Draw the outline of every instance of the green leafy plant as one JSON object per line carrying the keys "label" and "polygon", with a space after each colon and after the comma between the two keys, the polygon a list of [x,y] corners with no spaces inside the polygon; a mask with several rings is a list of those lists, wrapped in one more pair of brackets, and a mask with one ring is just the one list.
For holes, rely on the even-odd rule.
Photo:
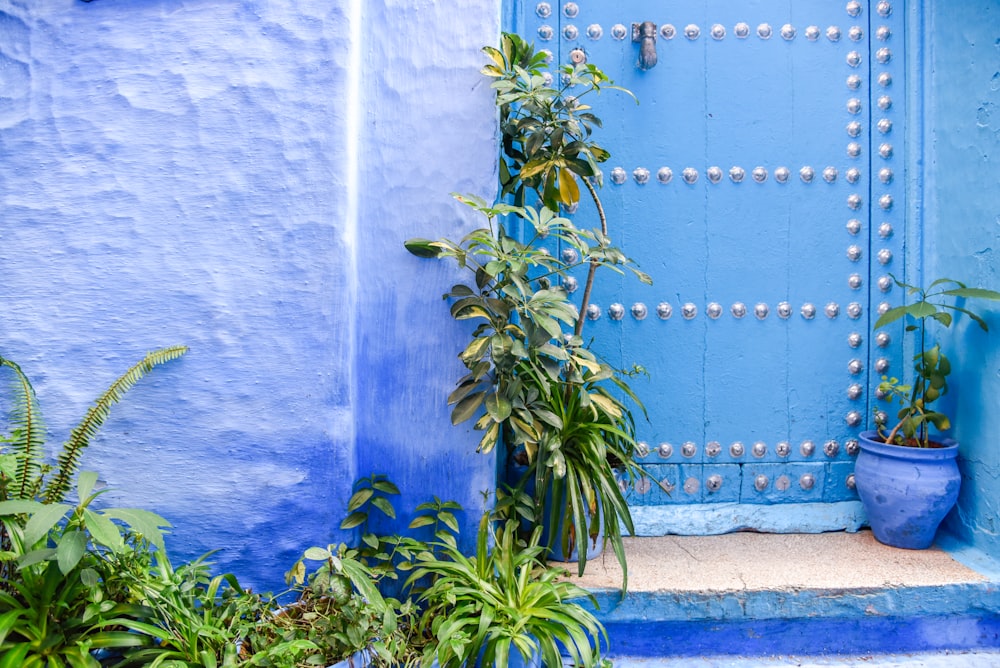
{"label": "green leafy plant", "polygon": [[[184,354],[186,347],[177,346],[154,351],[127,370],[96,400],[60,450],[54,466],[47,463],[44,424],[33,387],[21,368],[14,362],[0,356],[0,366],[13,372],[13,401],[8,423],[9,432],[0,442],[0,650],[0,666],[41,666],[48,665],[97,666],[91,649],[137,647],[151,640],[122,630],[124,624],[146,613],[141,606],[108,595],[105,585],[110,576],[108,555],[121,554],[128,549],[121,532],[129,527],[162,549],[162,528],[169,524],[160,516],[138,509],[97,509],[91,504],[101,492],[96,490],[97,473],[78,472],[81,455],[108,416],[111,408],[135,383],[155,367]],[[75,477],[77,504],[63,502]]]}
{"label": "green leafy plant", "polygon": [[[546,57],[516,35],[504,34],[500,48],[485,48],[489,61],[482,73],[493,81],[499,113],[503,152],[500,162],[501,197],[512,202],[489,205],[479,198],[456,196],[485,218],[485,224],[458,241],[410,239],[405,246],[418,257],[451,259],[470,276],[447,293],[454,319],[475,323],[471,341],[459,355],[467,371],[448,398],[454,425],[475,418],[474,428],[483,432],[477,450],[488,453],[502,442],[509,457],[522,453],[530,465],[519,487],[533,496],[536,510],[528,519],[535,524],[559,516],[565,520],[560,531],[549,531],[547,545],[552,549],[558,540],[576,545],[580,574],[586,567],[586,538],[596,539],[601,524],[624,570],[623,586],[627,586],[627,570],[620,526],[632,531],[631,517],[614,475],[635,476],[635,426],[630,405],[643,409],[629,385],[629,375],[599,359],[584,341],[582,311],[588,304],[598,269],[634,274],[641,282],[652,283],[610,240],[606,215],[597,190],[601,184],[600,166],[610,155],[591,135],[602,124],[585,99],[605,89],[621,91],[593,64],[568,65],[555,73],[559,84],[545,71]],[[581,229],[558,211],[575,209],[584,190],[595,207],[600,225],[592,230]],[[587,271],[580,308],[573,303],[565,286],[577,268]],[[574,252],[553,254],[546,245]]]}
{"label": "green leafy plant", "polygon": [[104,585],[109,576],[107,555],[125,552],[127,548],[118,522],[146,536],[150,542],[162,548],[163,539],[161,527],[169,526],[166,520],[150,512],[136,509],[94,509],[91,504],[101,492],[93,492],[97,479],[97,473],[83,472],[78,476],[77,488],[79,501],[75,506],[63,503],[45,503],[32,499],[0,500],[0,521],[8,540],[0,559],[7,568],[8,576],[0,596],[0,666],[98,666],[90,651],[96,649],[124,649],[150,644],[150,639],[121,630],[148,613],[140,605],[106,596]]}
{"label": "green leafy plant", "polygon": [[[583,257],[590,262],[581,302],[584,310],[589,301],[597,269],[603,265],[629,265],[627,258],[609,244],[607,216],[597,189],[603,182],[603,175],[599,167],[611,154],[593,139],[593,130],[602,126],[602,121],[585,101],[590,95],[612,89],[635,98],[631,92],[614,84],[596,65],[589,63],[562,66],[555,74],[561,84],[557,87],[552,86],[553,76],[545,72],[547,56],[515,34],[503,33],[500,48],[486,47],[484,51],[492,61],[483,68],[482,73],[493,80],[499,114],[503,156],[500,163],[501,196],[512,196],[515,204],[524,205],[528,193],[534,193],[548,209],[556,211],[561,207],[575,208],[580,200],[582,182],[598,215],[600,229],[594,231],[597,244]],[[577,318],[574,335],[582,335],[583,320]],[[652,283],[647,274],[635,271],[641,282]]]}
{"label": "green leafy plant", "polygon": [[436,659],[442,668],[456,668],[480,664],[486,666],[506,666],[516,651],[528,665],[538,656],[545,666],[564,666],[563,652],[574,666],[596,666],[600,658],[600,641],[607,641],[606,633],[598,620],[577,601],[593,597],[567,579],[565,569],[548,566],[544,560],[545,549],[540,543],[541,527],[536,527],[526,545],[518,542],[518,521],[508,520],[495,530],[490,516],[486,513],[480,521],[474,556],[466,556],[450,544],[439,544],[440,556],[425,552],[409,579],[431,578],[433,582],[420,596],[421,603],[427,607],[421,622],[429,626],[434,640],[425,653],[422,667],[427,668]]}
{"label": "green leafy plant", "polygon": [[[149,638],[150,642],[138,649],[126,651],[121,659],[112,664],[117,668],[136,666],[183,668],[201,668],[234,667],[238,664],[237,641],[246,619],[261,615],[262,603],[249,592],[244,590],[232,574],[212,575],[207,560],[211,553],[174,568],[164,548],[158,547],[154,553],[151,567],[146,561],[113,555],[108,582],[122,588],[129,600],[142,607],[144,614],[136,619],[123,620],[120,625],[136,634]],[[150,552],[143,536],[132,541],[142,554]]]}
{"label": "green leafy plant", "polygon": [[927,321],[931,320],[948,329],[953,321],[953,313],[966,315],[979,325],[983,331],[988,331],[987,323],[980,315],[958,304],[955,300],[976,299],[1000,301],[1000,292],[979,288],[971,288],[956,280],[945,278],[935,280],[926,289],[904,283],[893,277],[894,282],[913,300],[906,304],[890,309],[880,316],[873,326],[876,330],[904,318],[908,319],[905,332],[917,332],[914,381],[908,385],[896,378],[883,377],[878,387],[879,393],[888,399],[898,401],[901,407],[897,414],[898,422],[890,429],[883,414],[876,407],[875,420],[879,435],[887,443],[920,447],[932,446],[930,425],[939,431],[949,430],[951,423],[947,415],[932,408],[931,404],[948,392],[947,378],[951,371],[951,365],[938,343],[930,345]]}
{"label": "green leafy plant", "polygon": [[[452,300],[452,317],[477,323],[471,341],[459,357],[470,372],[460,379],[447,401],[454,406],[451,419],[455,425],[479,415],[474,427],[484,432],[477,449],[486,454],[506,438],[514,444],[527,444],[533,455],[545,425],[554,423],[542,404],[551,384],[560,384],[564,375],[569,382],[583,382],[587,374],[614,375],[610,367],[599,362],[591,351],[582,345],[582,339],[562,330],[576,325],[580,314],[563,287],[552,286],[552,277],[564,277],[569,266],[535,244],[542,238],[558,239],[587,255],[590,234],[576,229],[572,222],[545,208],[515,207],[501,204],[490,206],[477,197],[457,197],[486,217],[487,226],[473,231],[460,241],[415,239],[407,242],[407,248],[423,257],[450,258],[471,274],[470,282],[456,285],[444,297]],[[513,214],[534,231],[526,244],[510,236],[501,216]],[[551,381],[547,385],[538,384],[539,377]],[[522,376],[532,376],[526,383]]]}
{"label": "green leafy plant", "polygon": [[[377,654],[387,665],[393,659],[389,647],[398,629],[397,602],[383,597],[378,588],[381,575],[362,563],[358,551],[342,544],[309,548],[286,576],[297,596],[296,602],[280,608],[263,618],[247,641],[253,648],[247,665],[277,667],[329,665],[362,651]],[[307,561],[319,562],[319,566],[309,573],[306,566]]]}
{"label": "green leafy plant", "polygon": [[111,408],[143,377],[156,367],[181,356],[189,349],[184,346],[174,346],[151,351],[141,360],[134,364],[105,390],[88,410],[81,421],[72,431],[60,451],[54,468],[45,463],[45,427],[33,387],[19,366],[11,360],[0,357],[0,368],[6,367],[14,373],[13,408],[9,417],[11,432],[8,443],[10,457],[5,461],[16,463],[0,472],[0,500],[13,499],[32,499],[40,495],[45,503],[56,503],[63,500],[78,469],[81,455],[110,414]]}
{"label": "green leafy plant", "polygon": [[[396,519],[393,498],[400,494],[395,484],[379,473],[356,480],[341,529],[359,531],[357,546],[340,544],[309,548],[285,575],[291,591],[268,600],[269,611],[260,616],[246,636],[247,665],[280,668],[321,665],[325,666],[361,652],[375,665],[416,665],[429,638],[418,622],[421,612],[412,596],[427,583],[414,581],[401,588],[399,576],[412,570],[418,555],[435,554],[436,547],[415,537],[378,533],[374,528],[373,514],[381,518]],[[409,529],[417,531],[431,531],[440,544],[455,547],[459,527],[455,513],[462,510],[458,503],[435,499],[418,505]],[[295,601],[285,606],[280,601],[293,594]],[[388,590],[403,590],[400,598],[389,595]],[[310,571],[309,563],[319,564]]]}
{"label": "green leafy plant", "polygon": [[[535,524],[543,522],[549,529],[548,546],[557,546],[562,555],[576,554],[580,574],[586,566],[588,546],[595,545],[602,535],[612,546],[623,568],[623,587],[627,589],[627,573],[621,531],[634,532],[631,516],[619,484],[619,475],[634,480],[641,472],[634,460],[636,448],[634,418],[629,408],[599,382],[589,378],[582,383],[567,384],[562,392],[550,392],[546,403],[559,422],[544,431],[536,456],[529,465],[526,478],[532,480],[538,498],[537,489],[546,489],[547,504],[536,506]],[[626,384],[621,391],[630,392]]]}

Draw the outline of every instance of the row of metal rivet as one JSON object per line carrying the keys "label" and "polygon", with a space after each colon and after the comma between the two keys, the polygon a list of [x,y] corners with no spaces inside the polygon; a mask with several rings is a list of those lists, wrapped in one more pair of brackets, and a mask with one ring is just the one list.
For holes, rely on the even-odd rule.
{"label": "row of metal rivet", "polygon": [[[705,175],[709,182],[716,184],[721,182],[726,174],[721,167],[714,165],[705,169]],[[656,180],[663,185],[673,182],[674,172],[670,166],[664,166],[657,169]],[[636,183],[643,185],[650,181],[651,173],[649,169],[640,166],[633,169],[632,176]],[[682,169],[681,174],[682,180],[689,185],[699,181],[700,173],[698,169],[689,166]],[[610,180],[617,185],[624,184],[628,177],[626,170],[620,166],[615,166],[610,173]],[[746,177],[746,170],[740,166],[732,166],[728,171],[729,180],[734,183],[742,183]],[[822,179],[828,183],[835,183],[841,173],[835,166],[826,166],[821,173]],[[750,172],[751,179],[758,183],[765,183],[769,175],[767,168],[757,165]],[[815,180],[816,170],[811,166],[803,166],[797,171],[802,182],[808,184]],[[773,174],[776,182],[784,184],[790,180],[791,170],[787,167],[781,166],[774,169]],[[860,169],[852,167],[847,169],[844,173],[847,182],[853,184],[859,182],[861,175]],[[889,168],[879,169],[878,177],[881,182],[887,184],[892,182],[895,173]],[[879,146],[879,154],[888,159],[892,154],[892,144],[885,143]],[[854,149],[849,145],[849,151]],[[858,150],[860,155],[860,144]]]}
{"label": "row of metal rivet", "polygon": [[[667,320],[672,317],[674,309],[670,302],[660,302],[656,308],[656,316],[662,320]],[[635,302],[629,311],[636,320],[644,320],[648,315],[648,309],[645,303]],[[681,316],[688,321],[698,316],[698,306],[692,302],[686,302],[681,307]],[[624,305],[616,302],[608,306],[608,315],[613,320],[622,320],[626,312]],[[720,318],[724,310],[722,305],[717,302],[709,302],[704,313],[713,320]],[[852,302],[847,305],[846,313],[850,319],[856,320],[863,314],[863,306],[858,302]],[[730,308],[730,312],[735,319],[743,319],[748,313],[747,306],[741,302],[736,302]],[[816,305],[806,302],[800,309],[800,315],[807,320],[814,319],[818,311]],[[598,304],[589,303],[586,310],[586,315],[589,320],[599,320],[604,312]],[[840,305],[831,301],[822,310],[829,319],[835,319],[840,315],[841,309]],[[765,303],[759,303],[754,306],[753,312],[755,317],[760,320],[766,319],[770,313],[770,307]],[[776,311],[779,318],[786,319],[791,317],[793,309],[789,302],[779,302]],[[882,302],[877,309],[880,315],[889,309],[889,304]],[[577,283],[574,277],[566,277],[564,284],[573,284],[574,290]],[[860,276],[855,274],[851,276],[852,282],[855,276],[860,281]]]}
{"label": "row of metal rivet", "polygon": [[[724,483],[724,477],[718,474],[712,474],[707,477],[704,483],[705,489],[711,493],[720,491]],[[635,491],[641,495],[647,494],[653,490],[653,483],[646,477],[640,477],[634,484]],[[786,491],[792,487],[792,478],[784,473],[775,478],[773,485],[777,491]],[[801,489],[808,492],[815,487],[816,479],[812,473],[805,473],[799,477],[798,484]],[[684,492],[688,494],[697,494],[702,482],[696,477],[687,477],[682,487]],[[770,478],[764,474],[757,474],[754,478],[754,488],[759,492],[764,492],[771,484]],[[659,483],[668,493],[672,493],[677,486],[667,478]],[[846,488],[852,490],[856,488],[854,474],[850,473],[846,477],[844,483]],[[627,492],[628,482],[623,480],[619,483],[623,492]]]}
{"label": "row of metal rivet", "polygon": [[[579,15],[580,8],[577,2],[570,1],[565,3],[562,7],[562,14],[568,18],[573,19]],[[845,5],[845,10],[848,15],[853,18],[857,18],[861,15],[863,7],[859,0],[851,0]],[[543,19],[551,17],[552,13],[552,6],[550,2],[543,1],[537,3],[535,10],[536,15]],[[882,0],[876,4],[876,13],[883,17],[888,17],[892,11],[892,4],[887,0]],[[742,22],[737,24],[737,32],[738,36],[747,36],[747,34],[739,35],[740,31],[739,27],[748,25]],[[815,36],[818,37],[818,31]]]}
{"label": "row of metal rivet", "polygon": [[[837,440],[831,439],[824,442],[823,447],[823,453],[830,458],[834,458],[839,454],[841,446]],[[698,449],[697,444],[692,441],[686,441],[681,445],[679,452],[682,457],[690,459],[697,455]],[[768,447],[764,441],[755,441],[748,451],[755,458],[762,458],[767,455]],[[655,451],[661,458],[668,459],[676,452],[674,446],[668,442],[662,442],[657,446]],[[798,450],[803,457],[812,457],[816,451],[816,445],[814,441],[808,439],[801,442]],[[729,453],[732,458],[741,458],[748,452],[742,441],[734,441],[729,448]],[[705,455],[711,458],[717,457],[722,451],[722,445],[717,441],[710,441],[705,446]],[[784,458],[791,455],[792,447],[788,441],[781,441],[775,445],[775,452],[777,456]],[[641,440],[637,445],[636,451],[637,457],[645,457],[653,452],[650,445]],[[857,440],[849,439],[844,444],[847,453],[852,456],[856,456],[859,451],[859,445]]]}
{"label": "row of metal rivet", "polygon": [[[592,23],[583,30],[586,37],[594,41],[600,40],[604,34],[604,29],[600,24]],[[623,41],[631,32],[626,25],[619,23],[611,26],[610,36],[617,41]],[[696,41],[701,35],[702,29],[697,24],[687,24],[681,32],[689,41]],[[659,26],[659,36],[665,40],[672,40],[679,32],[674,25],[668,23]],[[550,24],[542,24],[536,32],[542,41],[551,41],[555,36],[555,29]],[[716,23],[709,28],[709,35],[716,41],[722,41],[727,35],[726,26]],[[785,41],[793,41],[797,35],[797,29],[792,24],[785,24],[777,31]],[[757,26],[755,33],[761,40],[769,40],[775,32],[770,24],[762,23]],[[749,24],[741,22],[736,24],[733,31],[734,36],[740,39],[747,39],[752,31]],[[581,34],[577,25],[570,24],[563,27],[562,34],[568,40],[577,40]],[[838,26],[830,25],[824,32],[830,42],[837,42],[841,39],[842,31]],[[816,42],[822,33],[818,25],[810,25],[805,30],[804,35],[809,41]],[[858,26],[853,26],[848,31],[848,36],[852,41],[859,42],[864,38],[864,30]],[[876,38],[883,41],[888,40],[890,36],[888,29],[882,26],[876,33]],[[891,50],[885,47],[876,52],[876,58],[884,58],[886,63],[891,56]],[[852,52],[851,61],[860,62],[860,53]]]}

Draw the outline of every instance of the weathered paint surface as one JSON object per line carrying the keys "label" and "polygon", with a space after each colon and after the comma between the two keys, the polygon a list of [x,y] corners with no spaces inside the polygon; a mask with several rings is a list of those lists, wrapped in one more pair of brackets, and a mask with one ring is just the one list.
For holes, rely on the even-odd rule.
{"label": "weathered paint surface", "polygon": [[[925,151],[921,172],[916,173],[910,188],[923,193],[923,261],[925,281],[941,276],[952,277],[976,286],[1000,290],[1000,69],[1000,8],[993,2],[983,0],[944,7],[934,3],[924,3],[923,54],[925,130],[922,140]],[[963,487],[958,505],[946,525],[978,548],[1000,558],[1000,366],[1000,306],[991,305],[984,314],[991,331],[988,335],[966,317],[957,321],[943,341],[954,367],[946,403],[954,416],[952,436],[960,442],[960,465],[963,471]]]}
{"label": "weathered paint surface", "polygon": [[443,269],[412,259],[401,246],[403,237],[461,231],[465,219],[447,193],[456,189],[490,196],[495,180],[492,100],[479,75],[480,45],[497,40],[499,2],[394,0],[158,1],[0,0],[0,198],[0,354],[19,362],[35,383],[54,443],[61,443],[93,398],[147,349],[184,342],[192,352],[146,379],[116,410],[83,462],[115,489],[108,502],[152,508],[175,522],[171,547],[179,559],[222,547],[216,559],[255,586],[279,587],[284,570],[305,546],[343,538],[337,529],[354,476],[386,471],[409,492],[409,506],[435,493],[476,507],[490,478],[491,460],[473,453],[474,440],[449,426],[444,398],[455,377],[453,358],[465,334],[450,324],[439,295],[450,285]]}

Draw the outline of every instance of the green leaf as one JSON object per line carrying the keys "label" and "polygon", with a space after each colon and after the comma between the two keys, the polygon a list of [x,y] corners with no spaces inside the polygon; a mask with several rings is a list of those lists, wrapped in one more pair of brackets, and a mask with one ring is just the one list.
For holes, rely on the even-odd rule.
{"label": "green leaf", "polygon": [[946,385],[946,376],[942,373],[930,373],[929,376],[930,386],[935,389],[939,390]]}
{"label": "green leaf", "polygon": [[878,329],[883,327],[904,317],[907,313],[906,306],[898,306],[888,310],[877,319],[873,326],[873,329]]}
{"label": "green leaf", "polygon": [[324,561],[331,557],[331,553],[329,549],[318,547],[311,547],[306,549],[303,555],[305,559],[316,561]]}
{"label": "green leaf", "polygon": [[477,447],[477,452],[486,453],[491,452],[499,441],[500,433],[500,423],[493,422],[486,430]]}
{"label": "green leaf", "polygon": [[31,500],[9,500],[0,502],[0,517],[4,516],[24,514],[31,514],[42,508],[43,504],[37,501]]}
{"label": "green leaf", "polygon": [[82,531],[68,531],[61,536],[56,547],[56,558],[59,569],[64,575],[73,570],[82,558],[86,551],[88,540],[86,533]]}
{"label": "green leaf", "polygon": [[99,574],[93,569],[88,567],[80,570],[80,579],[83,585],[90,588],[98,586],[101,580]]}
{"label": "green leaf", "polygon": [[453,309],[452,315],[456,320],[460,320],[476,318],[481,318],[489,320],[491,314],[483,306],[476,304],[467,304],[458,309]]}
{"label": "green leaf", "polygon": [[399,495],[400,491],[398,487],[388,479],[377,479],[372,482],[373,488],[385,494],[392,495]]}
{"label": "green leaf", "polygon": [[465,377],[449,395],[447,399],[447,404],[451,406],[480,388],[482,382],[471,374]]}
{"label": "green leaf", "polygon": [[365,505],[374,494],[374,490],[370,488],[363,488],[353,494],[349,501],[347,509],[349,513],[354,511]]}
{"label": "green leaf", "polygon": [[449,513],[442,512],[438,516],[442,523],[452,530],[454,533],[458,534],[460,531],[459,526],[455,517],[453,514]]}
{"label": "green leaf", "polygon": [[943,290],[940,294],[964,298],[987,299],[987,300],[1000,301],[1000,292],[981,288],[958,288],[944,291]]}
{"label": "green leaf", "polygon": [[453,425],[459,424],[471,418],[479,409],[483,402],[486,395],[486,391],[480,391],[466,397],[457,403],[451,414],[451,421]]}
{"label": "green leaf", "polygon": [[376,497],[372,499],[371,504],[383,512],[384,514],[390,518],[396,518],[396,513],[390,501],[383,497]]}
{"label": "green leaf", "polygon": [[362,524],[366,521],[368,516],[366,512],[357,511],[349,514],[340,524],[340,529],[347,530],[354,528]]}
{"label": "green leaf", "polygon": [[[29,651],[32,647],[28,642],[13,644],[10,649],[6,649],[0,656],[0,668],[26,668],[26,664],[25,660]],[[40,662],[35,662],[34,666],[28,666],[28,668],[41,668],[43,664]]]}
{"label": "green leaf", "polygon": [[102,545],[111,549],[116,553],[121,552],[124,547],[124,543],[120,532],[117,526],[108,518],[99,513],[87,508],[83,510],[84,523],[95,543]]}
{"label": "green leaf", "polygon": [[433,525],[435,521],[432,517],[425,515],[416,516],[407,527],[411,529],[415,529],[427,526]]}
{"label": "green leaf", "polygon": [[903,307],[907,314],[908,315],[917,319],[921,319],[932,316],[939,312],[935,305],[925,301],[919,301]]}
{"label": "green leaf", "polygon": [[940,352],[940,346],[935,346],[923,353],[923,362],[930,367],[935,367],[938,361]]}
{"label": "green leaf", "polygon": [[16,627],[18,619],[27,612],[25,609],[12,609],[0,614],[0,645],[2,645],[10,630]]}
{"label": "green leaf", "polygon": [[512,405],[510,401],[494,393],[488,396],[485,401],[486,410],[497,422],[501,422],[505,420],[510,416],[512,409]]}
{"label": "green leaf", "polygon": [[463,362],[467,365],[471,362],[481,359],[487,350],[490,342],[490,337],[479,337],[474,339],[465,349],[460,356]]}
{"label": "green leaf", "polygon": [[499,275],[507,269],[507,262],[504,260],[493,260],[484,265],[484,271],[493,278]]}
{"label": "green leaf", "polygon": [[98,479],[98,473],[91,471],[83,471],[78,474],[77,482],[78,498],[82,504],[89,498]]}
{"label": "green leaf", "polygon": [[425,258],[438,258],[441,254],[441,250],[435,242],[424,239],[411,239],[404,242],[404,246],[409,252],[418,257]]}
{"label": "green leaf", "polygon": [[162,529],[172,526],[167,520],[155,513],[141,509],[127,508],[116,508],[104,511],[105,516],[114,519],[118,519],[124,522],[135,532],[143,536],[161,552],[166,552]]}
{"label": "green leaf", "polygon": [[933,412],[931,413],[927,413],[925,417],[929,421],[940,431],[944,431],[950,429],[951,426],[949,418],[945,415],[940,413]]}
{"label": "green leaf", "polygon": [[29,548],[37,544],[48,535],[49,531],[72,509],[68,504],[41,504],[40,508],[33,514],[25,525],[23,539],[25,547]]}
{"label": "green leaf", "polygon": [[17,561],[19,569],[23,569],[29,566],[46,561],[48,561],[55,557],[56,552],[56,548],[44,548],[31,551],[21,556]]}
{"label": "green leaf", "polygon": [[928,316],[939,322],[945,327],[950,327],[952,322],[952,318],[951,314],[942,311],[931,314]]}

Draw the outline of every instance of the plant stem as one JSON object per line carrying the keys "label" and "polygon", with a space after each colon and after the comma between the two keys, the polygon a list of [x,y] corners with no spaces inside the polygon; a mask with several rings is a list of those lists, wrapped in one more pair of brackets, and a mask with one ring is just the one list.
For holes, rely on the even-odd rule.
{"label": "plant stem", "polygon": [[[925,320],[921,318],[920,329],[920,351],[921,355],[920,360],[920,365],[926,365],[925,354]],[[923,443],[923,447],[929,447],[929,430],[925,421],[921,421],[918,437],[919,441]],[[923,409],[926,409],[926,388],[924,385],[924,378],[921,373],[919,378],[914,378],[914,396],[916,396],[917,388],[919,382],[921,397],[924,401]],[[922,300],[926,299],[925,295],[922,291],[921,296]],[[924,410],[919,410],[923,414]]]}
{"label": "plant stem", "polygon": [[607,221],[605,212],[602,203],[594,186],[589,179],[585,177],[581,179],[583,181],[593,200],[597,209],[601,226],[602,234],[606,237],[608,234]]}
{"label": "plant stem", "polygon": [[[582,298],[582,302],[579,316],[574,329],[574,335],[578,337],[582,335],[582,330],[586,315],[586,310],[588,305],[594,282],[596,271],[600,263],[596,260],[591,260]],[[607,221],[605,212],[602,203],[594,186],[588,178],[584,177],[580,180],[582,180],[595,204],[601,225],[601,229],[603,237],[607,238]]]}

